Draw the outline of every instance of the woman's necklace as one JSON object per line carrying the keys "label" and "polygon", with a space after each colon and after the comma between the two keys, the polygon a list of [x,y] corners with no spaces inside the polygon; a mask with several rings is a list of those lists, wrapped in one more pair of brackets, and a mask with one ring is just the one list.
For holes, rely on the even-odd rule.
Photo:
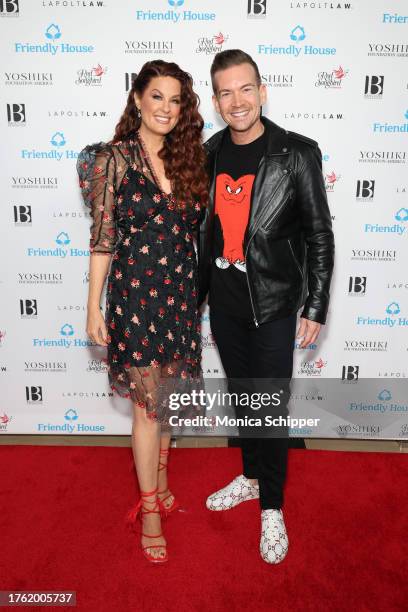
{"label": "woman's necklace", "polygon": [[162,187],[158,177],[155,171],[154,166],[152,162],[146,145],[139,131],[137,131],[137,135],[140,142],[142,155],[143,155],[144,161],[154,180],[160,190],[164,195],[169,196],[172,194],[170,193],[166,193]]}

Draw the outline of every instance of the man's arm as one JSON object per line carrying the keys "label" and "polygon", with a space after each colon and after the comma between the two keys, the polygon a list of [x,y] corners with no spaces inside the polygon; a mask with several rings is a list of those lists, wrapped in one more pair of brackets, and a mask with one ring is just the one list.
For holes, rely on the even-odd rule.
{"label": "man's arm", "polygon": [[321,324],[325,324],[330,296],[330,286],[334,263],[334,238],[330,213],[322,171],[322,155],[318,146],[306,145],[303,150],[297,177],[297,199],[305,241],[307,246],[307,261],[308,295],[302,312],[301,317]]}

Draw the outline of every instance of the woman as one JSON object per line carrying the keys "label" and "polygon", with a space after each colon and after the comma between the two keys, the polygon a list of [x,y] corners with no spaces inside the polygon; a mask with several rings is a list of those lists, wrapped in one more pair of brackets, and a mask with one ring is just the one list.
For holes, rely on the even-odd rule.
{"label": "woman", "polygon": [[[141,543],[143,552],[150,562],[163,562],[169,559],[160,519],[179,505],[168,488],[166,468],[171,434],[167,425],[168,411],[164,393],[177,387],[179,382],[194,384],[200,374],[201,343],[196,287],[196,259],[192,234],[208,195],[204,152],[201,140],[203,121],[198,111],[199,97],[193,92],[191,76],[175,64],[158,60],[145,63],[135,80],[112,141],[86,147],[80,154],[77,167],[85,203],[90,207],[93,220],[90,243],[90,279],[88,303],[87,332],[92,341],[108,348],[108,375],[111,386],[119,395],[131,398],[133,407],[132,448],[142,498],[127,516],[132,523],[139,515],[143,522]],[[105,321],[100,310],[100,296],[109,270]]]}

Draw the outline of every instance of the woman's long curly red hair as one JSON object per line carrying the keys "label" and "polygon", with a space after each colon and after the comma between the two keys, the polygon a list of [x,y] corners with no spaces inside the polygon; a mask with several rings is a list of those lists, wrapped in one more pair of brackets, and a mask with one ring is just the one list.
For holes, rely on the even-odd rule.
{"label": "woman's long curly red hair", "polygon": [[172,131],[165,137],[163,147],[159,153],[159,157],[163,160],[166,176],[171,183],[173,192],[177,201],[186,203],[190,205],[198,201],[203,205],[207,205],[208,193],[208,176],[206,168],[206,156],[202,143],[202,133],[204,122],[198,110],[200,101],[198,96],[193,90],[193,81],[191,75],[183,70],[175,63],[156,60],[145,63],[134,80],[128,96],[126,107],[116,127],[113,142],[122,141],[132,137],[141,125],[141,120],[138,116],[134,96],[135,92],[140,98],[153,77],[167,76],[177,79],[181,85],[180,116],[178,122]]}

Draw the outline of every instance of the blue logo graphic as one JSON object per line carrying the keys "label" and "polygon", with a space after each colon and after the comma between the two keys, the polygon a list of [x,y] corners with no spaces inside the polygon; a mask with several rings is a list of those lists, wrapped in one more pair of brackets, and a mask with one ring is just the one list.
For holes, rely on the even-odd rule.
{"label": "blue logo graphic", "polygon": [[58,147],[64,146],[66,143],[65,137],[64,137],[63,133],[59,132],[55,132],[51,138],[50,142],[53,146]]}
{"label": "blue logo graphic", "polygon": [[400,313],[400,308],[398,304],[399,303],[393,302],[387,306],[386,311],[387,314],[396,315]]}
{"label": "blue logo graphic", "polygon": [[[394,225],[383,225],[377,224],[365,223],[364,228],[364,232],[369,233],[387,233],[396,234],[402,236],[408,228],[400,223],[394,223]],[[394,219],[400,222],[404,222],[408,221],[408,209],[404,207],[397,211],[394,215]]]}
{"label": "blue logo graphic", "polygon": [[392,397],[390,391],[386,389],[385,389],[381,391],[378,396],[378,399],[382,401],[387,401],[391,400]]}
{"label": "blue logo graphic", "polygon": [[64,336],[70,336],[74,335],[74,331],[73,326],[67,323],[61,327],[60,334]]}
{"label": "blue logo graphic", "polygon": [[274,55],[286,55],[298,58],[301,54],[306,55],[317,55],[321,56],[334,55],[338,52],[335,47],[325,47],[315,46],[311,44],[301,44],[307,38],[304,27],[298,24],[291,31],[289,35],[290,40],[293,43],[287,44],[276,44],[272,43],[266,44],[258,44],[257,46],[259,54]]}
{"label": "blue logo graphic", "polygon": [[[385,133],[404,132],[408,132],[408,123],[399,124],[379,123],[373,123],[373,131],[376,133]],[[405,120],[408,120],[408,110],[406,110],[403,116]]]}
{"label": "blue logo graphic", "polygon": [[290,39],[296,42],[300,42],[304,40],[305,40],[306,36],[305,31],[303,27],[299,25],[298,25],[291,31],[290,38]]}
{"label": "blue logo graphic", "polygon": [[62,245],[66,245],[70,243],[70,239],[67,233],[65,232],[60,232],[57,237],[55,241],[58,244]]}
{"label": "blue logo graphic", "polygon": [[72,409],[68,409],[64,414],[64,418],[65,422],[62,424],[42,423],[38,423],[37,427],[39,431],[43,432],[64,431],[70,434],[74,433],[75,431],[80,432],[101,432],[105,431],[105,425],[81,423],[79,421],[79,416],[76,410]]}
{"label": "blue logo graphic", "polygon": [[37,257],[57,257],[63,259],[70,257],[76,257],[89,256],[89,249],[82,249],[74,247],[66,248],[72,242],[69,236],[65,231],[61,231],[55,239],[55,242],[58,246],[54,248],[41,248],[27,247],[27,255]]}
{"label": "blue logo graphic", "polygon": [[59,53],[67,54],[90,53],[94,52],[94,46],[87,44],[80,44],[68,42],[62,42],[62,33],[60,28],[56,23],[51,23],[44,32],[44,36],[47,42],[38,43],[22,42],[14,42],[14,49],[16,53],[34,53],[49,54],[53,56]]}
{"label": "blue logo graphic", "polygon": [[[215,21],[216,13],[190,10],[176,10],[182,8],[186,0],[167,0],[167,5],[173,10],[157,11],[151,8],[145,8],[145,10],[136,10],[136,19],[143,21],[163,21],[167,24],[175,24],[183,22],[202,21]],[[152,3],[144,2],[145,5],[151,6]]]}
{"label": "blue logo graphic", "polygon": [[382,22],[385,23],[400,24],[404,24],[408,23],[408,15],[400,15],[396,13],[390,14],[392,13],[384,13],[383,16]]}
{"label": "blue logo graphic", "polygon": [[51,135],[49,142],[53,148],[49,148],[48,150],[28,149],[21,149],[20,154],[23,159],[45,159],[59,161],[64,158],[70,160],[77,159],[79,154],[78,152],[67,148],[63,148],[67,143],[66,139],[63,133],[58,131]]}
{"label": "blue logo graphic", "polygon": [[408,209],[406,208],[400,208],[395,215],[395,219],[403,222],[408,221]]}
{"label": "blue logo graphic", "polygon": [[45,37],[51,40],[56,40],[60,38],[61,38],[61,32],[59,26],[55,24],[51,24],[46,30],[45,33]]}

